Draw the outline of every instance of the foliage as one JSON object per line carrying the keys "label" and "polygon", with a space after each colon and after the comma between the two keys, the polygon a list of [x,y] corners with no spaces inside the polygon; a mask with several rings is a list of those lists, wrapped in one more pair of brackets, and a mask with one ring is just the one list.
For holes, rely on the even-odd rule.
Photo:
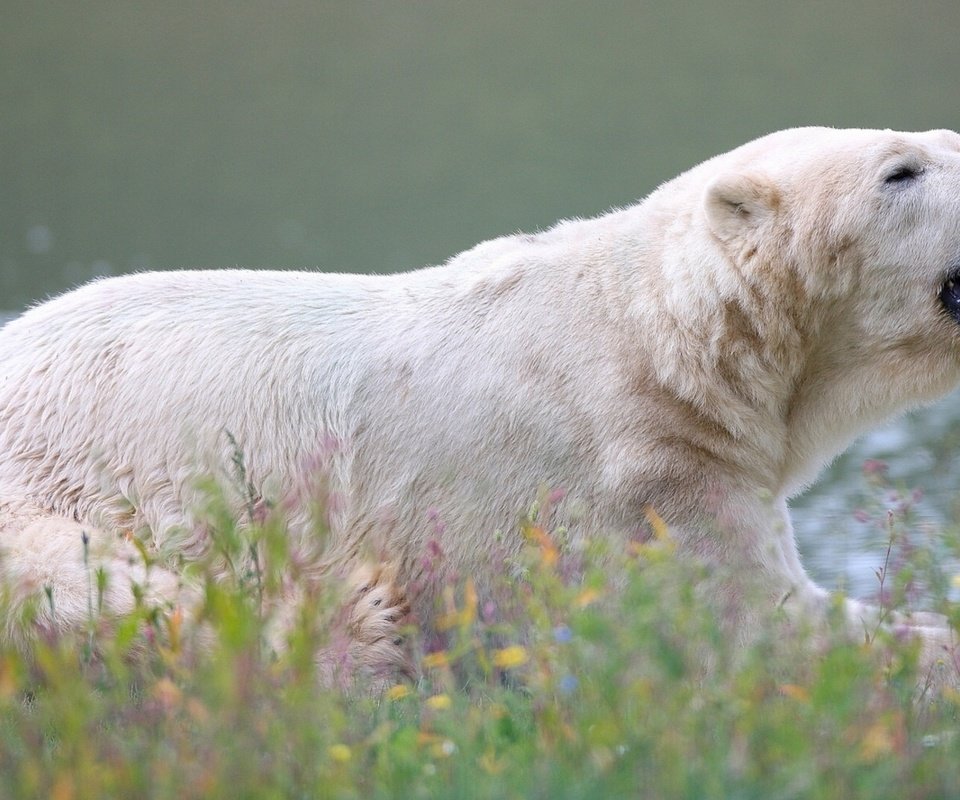
{"label": "foliage", "polygon": [[[362,682],[346,691],[318,686],[312,658],[335,607],[333,597],[306,591],[284,648],[270,648],[271,598],[281,594],[289,565],[280,523],[271,516],[239,527],[216,512],[215,558],[195,576],[203,589],[194,625],[178,609],[140,607],[129,618],[101,620],[92,601],[90,630],[48,641],[39,639],[28,653],[0,650],[0,797],[276,798],[487,797],[891,798],[960,796],[960,742],[956,735],[960,695],[950,687],[917,700],[917,647],[872,630],[872,645],[847,641],[835,632],[794,630],[781,620],[746,647],[734,643],[731,622],[717,615],[698,591],[706,569],[676,560],[668,532],[652,517],[652,539],[613,553],[596,544],[575,551],[532,517],[521,526],[526,548],[512,568],[511,590],[494,601],[468,580],[445,588],[437,635],[416,644],[420,678],[379,688]],[[921,579],[944,611],[959,618],[935,562],[899,547],[906,518],[889,515],[893,556],[885,559],[884,604],[902,603]]]}

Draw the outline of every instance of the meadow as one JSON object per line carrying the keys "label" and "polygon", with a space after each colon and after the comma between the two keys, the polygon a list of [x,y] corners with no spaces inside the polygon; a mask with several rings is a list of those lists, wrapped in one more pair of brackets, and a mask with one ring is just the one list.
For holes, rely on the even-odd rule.
{"label": "meadow", "polygon": [[[959,692],[935,685],[917,671],[917,644],[877,626],[853,642],[830,630],[810,631],[776,618],[758,639],[742,647],[734,639],[735,623],[709,604],[706,568],[677,558],[668,528],[658,523],[654,540],[619,547],[599,541],[574,551],[561,531],[540,523],[536,501],[516,532],[525,545],[494,601],[481,596],[468,576],[444,588],[437,633],[408,632],[418,677],[377,682],[359,677],[345,689],[317,685],[313,656],[336,609],[336,584],[305,592],[286,644],[279,652],[267,644],[274,599],[297,574],[276,511],[237,526],[214,491],[207,514],[213,541],[208,560],[185,569],[203,592],[191,613],[140,603],[134,613],[120,620],[105,620],[97,610],[107,577],[91,569],[88,629],[71,635],[39,637],[26,651],[0,650],[0,797],[7,798],[520,798],[946,798],[960,796]],[[889,532],[889,548],[878,557],[876,597],[883,609],[935,608],[960,624],[956,577],[941,565],[960,554],[959,531],[948,525],[934,534],[913,520],[911,492],[890,486],[875,465],[866,471],[876,502],[858,512]],[[956,676],[956,667],[945,653],[942,673]],[[36,602],[56,602],[41,591]]]}

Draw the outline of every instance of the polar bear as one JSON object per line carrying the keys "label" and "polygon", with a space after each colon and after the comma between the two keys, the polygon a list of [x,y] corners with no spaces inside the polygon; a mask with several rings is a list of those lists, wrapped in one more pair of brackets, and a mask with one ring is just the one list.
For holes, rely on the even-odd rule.
{"label": "polar bear", "polygon": [[[594,219],[565,221],[540,234],[508,236],[478,245],[440,266],[387,276],[232,270],[142,273],[96,281],[32,308],[0,331],[0,538],[8,576],[40,571],[65,596],[76,581],[59,584],[44,553],[60,552],[44,537],[77,537],[79,528],[94,528],[102,541],[136,539],[160,552],[174,543],[188,555],[204,551],[207,533],[196,521],[197,476],[222,469],[236,441],[256,497],[290,508],[290,534],[309,551],[312,532],[304,489],[320,470],[332,495],[330,544],[316,565],[321,574],[336,564],[361,568],[372,555],[391,564],[390,580],[360,581],[355,615],[381,614],[357,651],[391,661],[396,611],[410,602],[428,624],[435,587],[455,573],[490,578],[521,548],[515,520],[542,485],[559,490],[551,522],[565,527],[572,543],[601,535],[615,542],[647,535],[650,509],[666,522],[680,552],[717,566],[724,606],[735,606],[743,638],[775,607],[812,619],[824,615],[829,595],[807,577],[798,555],[786,503],[862,431],[901,411],[936,399],[960,382],[960,136],[947,130],[921,133],[803,128],[768,135],[690,169],[637,204]],[[935,648],[952,646],[947,625],[928,618],[907,621]],[[858,632],[871,609],[847,600],[851,629]],[[444,554],[425,574],[430,548]],[[118,554],[111,565],[124,577],[125,562]],[[60,608],[84,607],[64,596]]]}

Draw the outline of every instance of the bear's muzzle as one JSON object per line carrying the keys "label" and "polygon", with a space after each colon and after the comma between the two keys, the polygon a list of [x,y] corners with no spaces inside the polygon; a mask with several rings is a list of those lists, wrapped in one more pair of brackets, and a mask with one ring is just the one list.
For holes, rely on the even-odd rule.
{"label": "bear's muzzle", "polygon": [[960,323],[960,266],[952,270],[941,287],[938,295],[941,306],[954,320]]}

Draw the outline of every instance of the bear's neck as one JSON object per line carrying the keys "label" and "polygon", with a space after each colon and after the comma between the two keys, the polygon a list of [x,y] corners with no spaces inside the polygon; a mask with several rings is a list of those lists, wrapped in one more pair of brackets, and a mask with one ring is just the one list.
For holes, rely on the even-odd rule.
{"label": "bear's neck", "polygon": [[[730,265],[720,256],[691,260],[682,249],[672,253],[666,244],[659,256],[636,274],[629,314],[637,341],[641,343],[640,361],[652,369],[649,378],[684,407],[696,409],[706,428],[724,431],[724,444],[715,455],[719,467],[741,472],[745,481],[780,496],[792,470],[795,451],[790,442],[791,403],[805,369],[804,348],[814,322],[807,319],[803,302],[794,314],[783,314],[782,298],[774,296],[774,291],[746,285],[742,275],[730,274]],[[688,410],[681,415],[690,423]],[[712,252],[708,246],[698,252]]]}

